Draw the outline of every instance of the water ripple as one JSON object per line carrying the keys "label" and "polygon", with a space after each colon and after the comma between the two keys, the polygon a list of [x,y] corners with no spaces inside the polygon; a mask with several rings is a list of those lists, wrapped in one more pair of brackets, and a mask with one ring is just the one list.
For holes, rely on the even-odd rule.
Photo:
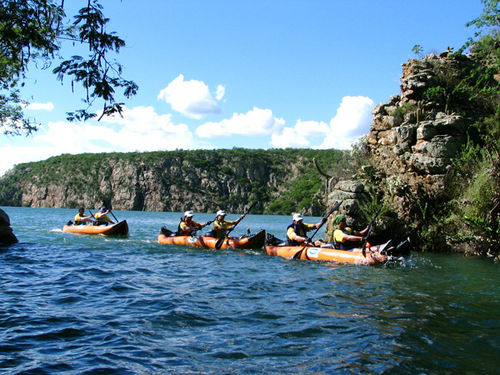
{"label": "water ripple", "polygon": [[[155,240],[160,223],[169,213],[124,212],[131,228],[141,228],[125,239],[96,236],[75,236],[52,229],[61,216],[72,214],[72,210],[19,209],[10,218],[28,225],[15,230],[22,242],[0,252],[0,372],[11,374],[245,374],[414,373],[496,373],[497,367],[500,297],[498,290],[499,273],[496,266],[487,262],[466,260],[460,257],[427,254],[398,259],[378,268],[290,260],[265,256],[262,251],[217,251],[158,245]],[[250,216],[246,218],[258,229],[263,221],[283,220],[277,227],[286,227],[289,218]]]}

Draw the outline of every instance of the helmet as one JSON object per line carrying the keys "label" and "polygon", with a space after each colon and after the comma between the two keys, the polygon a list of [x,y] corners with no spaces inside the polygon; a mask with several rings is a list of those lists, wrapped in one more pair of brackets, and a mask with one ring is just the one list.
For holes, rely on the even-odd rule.
{"label": "helmet", "polygon": [[299,213],[297,213],[293,215],[293,220],[295,221],[299,221],[303,220],[303,218],[301,214]]}
{"label": "helmet", "polygon": [[184,216],[187,217],[193,217],[194,215],[192,211],[185,211]]}
{"label": "helmet", "polygon": [[219,210],[218,212],[217,210],[216,216],[226,216],[226,214],[224,210]]}

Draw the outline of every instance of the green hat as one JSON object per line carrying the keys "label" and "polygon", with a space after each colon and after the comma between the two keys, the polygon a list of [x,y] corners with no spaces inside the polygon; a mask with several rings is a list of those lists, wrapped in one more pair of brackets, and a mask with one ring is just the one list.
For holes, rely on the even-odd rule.
{"label": "green hat", "polygon": [[334,225],[338,225],[340,222],[345,221],[346,221],[346,219],[345,215],[341,214],[338,214],[334,219],[333,223]]}

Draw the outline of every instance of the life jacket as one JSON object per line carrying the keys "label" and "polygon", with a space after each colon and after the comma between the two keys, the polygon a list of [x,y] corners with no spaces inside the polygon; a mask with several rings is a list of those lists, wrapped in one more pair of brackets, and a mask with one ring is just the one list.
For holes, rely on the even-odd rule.
{"label": "life jacket", "polygon": [[97,221],[97,222],[100,226],[102,224],[106,224],[110,223],[110,219],[109,219],[108,215],[102,212],[97,212],[94,216]]}
{"label": "life jacket", "polygon": [[186,223],[185,218],[183,217],[181,217],[180,221],[177,228],[176,235],[179,236],[188,236],[193,235],[195,231],[191,229],[192,230],[186,231],[182,230],[181,225],[182,222]]}
{"label": "life jacket", "polygon": [[222,238],[226,236],[227,230],[233,226],[234,222],[232,221],[228,221],[224,220],[220,221],[216,219],[213,223],[213,226],[211,232],[212,236],[216,238]]}
{"label": "life jacket", "polygon": [[84,213],[82,217],[79,213],[75,215],[74,219],[75,225],[76,225],[84,224],[85,223],[81,220],[87,217]]}
{"label": "life jacket", "polygon": [[[294,222],[287,227],[287,233],[290,228],[293,228],[295,232],[298,236],[305,237],[307,237],[307,231],[305,226],[303,223],[298,225],[294,224],[296,223]],[[287,235],[287,245],[292,246],[302,245],[304,243],[297,242],[299,241],[291,240]]]}
{"label": "life jacket", "polygon": [[[359,241],[355,241],[337,242],[335,236],[334,237],[334,246],[336,249],[345,250],[351,250],[359,246],[360,245]],[[341,232],[345,234],[348,235],[352,235],[353,231],[349,228],[346,228],[348,229]],[[336,229],[339,230],[341,229]]]}
{"label": "life jacket", "polygon": [[182,231],[180,225],[183,221],[184,223],[184,217],[181,217],[178,225],[177,230],[175,233],[176,236],[178,236],[182,235]]}

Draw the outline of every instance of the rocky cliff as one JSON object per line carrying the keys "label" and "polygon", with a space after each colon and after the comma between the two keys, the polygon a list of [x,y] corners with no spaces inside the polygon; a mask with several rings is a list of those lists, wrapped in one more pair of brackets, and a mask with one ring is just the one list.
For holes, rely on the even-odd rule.
{"label": "rocky cliff", "polygon": [[[447,52],[438,55],[430,55],[421,59],[413,59],[402,65],[401,94],[391,97],[388,102],[375,107],[370,131],[360,148],[365,150],[367,166],[349,181],[338,181],[329,194],[328,201],[330,206],[339,200],[344,199],[343,212],[349,216],[350,223],[366,223],[369,218],[366,212],[367,205],[384,207],[385,218],[378,221],[377,230],[382,236],[401,237],[412,233],[422,238],[423,228],[429,222],[446,221],[441,209],[454,199],[461,199],[456,194],[457,187],[449,183],[456,160],[469,140],[477,137],[475,123],[485,109],[470,100],[471,95],[465,91],[474,85],[466,86],[468,77],[477,69],[477,63],[467,56]],[[442,239],[434,243],[434,247],[449,248],[453,245],[447,238],[447,232],[438,230],[432,234],[429,230],[425,235]],[[333,229],[330,222],[329,231]],[[493,87],[499,82],[493,82]]]}
{"label": "rocky cliff", "polygon": [[[423,96],[428,89],[437,85],[440,79],[437,75],[442,71],[446,71],[449,76],[459,75],[463,64],[467,64],[468,60],[457,59],[452,55],[445,53],[438,57],[433,55],[421,60],[411,60],[403,66],[401,94],[390,99],[388,103],[377,106],[374,111],[374,117],[370,132],[367,138],[377,170],[381,172],[381,176],[385,181],[385,190],[391,198],[392,207],[399,217],[405,220],[413,216],[411,211],[423,209],[415,206],[425,200],[436,200],[445,192],[447,172],[452,167],[453,159],[466,143],[473,122],[472,118],[451,111],[449,103],[432,101]],[[415,197],[421,198],[418,202]]]}
{"label": "rocky cliff", "polygon": [[157,211],[183,211],[189,208],[201,212],[214,212],[221,208],[234,212],[243,212],[250,202],[259,201],[258,205],[252,212],[288,214],[296,210],[311,215],[320,215],[324,213],[323,197],[317,194],[323,185],[314,169],[313,157],[326,164],[346,163],[346,153],[333,150],[255,150],[233,149],[229,150],[209,150],[160,152],[142,153],[63,155],[40,162],[21,164],[1,179],[0,192],[0,205],[39,207],[74,207],[81,206],[97,208],[104,201],[112,204],[114,209]]}

